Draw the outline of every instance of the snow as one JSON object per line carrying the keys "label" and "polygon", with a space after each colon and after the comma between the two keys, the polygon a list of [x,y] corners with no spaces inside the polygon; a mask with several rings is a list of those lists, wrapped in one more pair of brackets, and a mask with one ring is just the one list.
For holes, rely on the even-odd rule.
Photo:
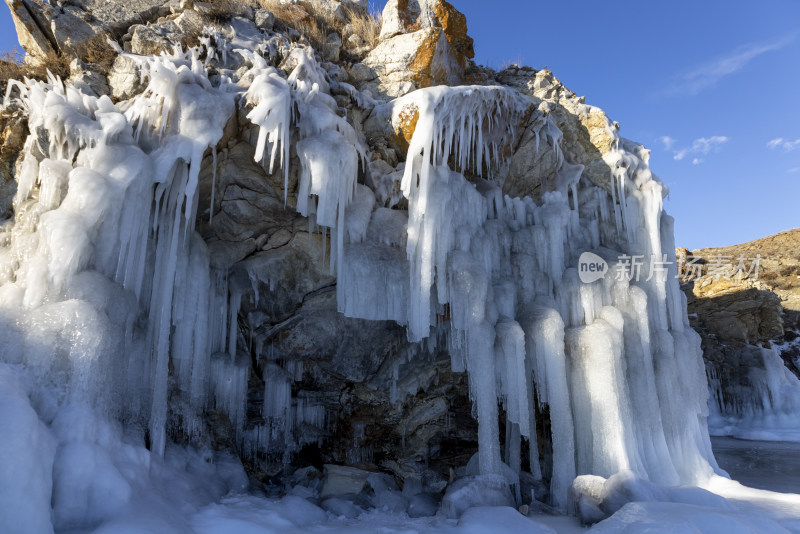
{"label": "snow", "polygon": [[671,533],[724,532],[730,534],[751,534],[756,533],[783,534],[789,532],[779,524],[769,519],[756,518],[740,512],[722,512],[713,508],[695,505],[657,502],[636,502],[628,504],[612,517],[600,523],[589,531],[596,534],[611,533]]}
{"label": "snow", "polygon": [[52,532],[50,521],[50,504],[52,488],[52,471],[55,449],[54,441],[49,431],[39,419],[29,401],[28,396],[13,369],[5,364],[0,364],[0,459],[0,530],[22,534]]}

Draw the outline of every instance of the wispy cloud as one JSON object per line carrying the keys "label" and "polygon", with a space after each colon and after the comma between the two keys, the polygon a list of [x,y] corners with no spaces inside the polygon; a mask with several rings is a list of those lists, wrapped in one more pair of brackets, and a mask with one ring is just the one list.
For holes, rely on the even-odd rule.
{"label": "wispy cloud", "polygon": [[797,167],[791,168],[786,172],[791,173],[800,173],[800,166]]}
{"label": "wispy cloud", "polygon": [[[675,148],[677,141],[664,135],[664,137],[657,138],[664,144],[666,150],[673,153],[673,159],[679,161],[693,155],[692,165],[698,165],[705,160],[699,156],[707,155],[713,151],[719,150],[720,147],[729,141],[729,138],[725,136],[719,136],[703,137],[695,139],[690,146]],[[671,141],[668,143],[664,141],[665,137]]]}
{"label": "wispy cloud", "polygon": [[770,149],[774,149],[781,148],[785,151],[791,151],[797,148],[800,148],[800,138],[793,141],[782,138],[775,138],[768,142],[766,146]]}
{"label": "wispy cloud", "polygon": [[674,145],[676,141],[675,139],[670,137],[671,136],[662,136],[656,139],[664,145],[664,150],[671,150],[671,149]]}
{"label": "wispy cloud", "polygon": [[708,62],[689,72],[674,77],[661,92],[661,94],[672,95],[694,95],[716,84],[719,80],[740,70],[753,60],[765,53],[778,50],[786,46],[795,40],[797,33],[764,42],[750,44],[739,47],[727,55]]}

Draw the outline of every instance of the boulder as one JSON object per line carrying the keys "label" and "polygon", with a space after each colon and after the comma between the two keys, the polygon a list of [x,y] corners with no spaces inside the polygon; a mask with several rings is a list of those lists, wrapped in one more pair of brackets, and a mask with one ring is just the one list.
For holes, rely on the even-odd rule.
{"label": "boulder", "polygon": [[442,501],[441,509],[449,519],[459,518],[467,509],[479,506],[514,506],[514,498],[504,477],[497,475],[481,475],[465,477],[457,480],[448,487]]}
{"label": "boulder", "polygon": [[176,44],[186,45],[188,39],[201,33],[205,22],[202,16],[195,10],[186,10],[178,15],[162,21],[146,25],[135,25],[131,29],[130,51],[136,54],[147,55],[157,55],[163,52],[171,52]]}
{"label": "boulder", "polygon": [[467,34],[467,26],[466,17],[454,8],[449,2],[442,0],[389,0],[382,13],[382,25],[379,40],[384,41],[405,33],[409,33],[428,28],[442,28],[447,39],[458,53],[468,58],[474,57],[473,41]]}
{"label": "boulder", "polygon": [[128,99],[143,91],[145,86],[142,82],[141,75],[141,65],[131,57],[127,55],[118,55],[114,61],[108,75],[108,83],[111,92],[111,96],[116,99]]}
{"label": "boulder", "polygon": [[338,497],[350,494],[357,494],[361,492],[370,474],[370,472],[352,467],[328,464],[324,466],[325,475],[324,482],[320,496],[323,499],[330,497]]}
{"label": "boulder", "polygon": [[29,57],[35,61],[41,61],[49,54],[58,50],[58,46],[46,23],[45,13],[52,11],[51,7],[43,2],[32,8],[25,2],[21,0],[5,0],[10,10],[17,34],[18,41]]}
{"label": "boulder", "polygon": [[408,34],[403,34],[381,43],[364,59],[364,64],[372,68],[381,80],[384,91],[391,97],[401,96],[415,89],[444,84],[454,85],[462,82],[464,66],[444,36],[443,31],[437,28],[429,28]]}
{"label": "boulder", "polygon": [[452,85],[463,83],[469,58],[474,56],[471,38],[467,37],[466,18],[447,2],[440,0],[391,0],[383,10],[383,21],[380,38],[381,42],[364,60],[364,64],[372,68],[380,78],[380,88],[390,97],[400,96],[415,89],[444,84]]}
{"label": "boulder", "polygon": [[508,174],[503,185],[503,193],[513,196],[539,198],[544,191],[552,190],[560,164],[558,159],[553,140],[545,134],[547,120],[541,113],[534,113],[530,118],[526,125],[518,145],[509,162]]}

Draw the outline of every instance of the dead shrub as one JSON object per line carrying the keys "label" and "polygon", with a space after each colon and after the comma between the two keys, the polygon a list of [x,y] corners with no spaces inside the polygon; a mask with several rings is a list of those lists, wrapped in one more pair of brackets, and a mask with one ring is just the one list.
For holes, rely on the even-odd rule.
{"label": "dead shrub", "polygon": [[198,10],[211,22],[216,24],[227,22],[233,17],[242,15],[246,7],[257,7],[255,0],[236,1],[234,0],[207,0],[201,3],[199,1],[196,8],[202,5],[202,9]]}
{"label": "dead shrub", "polygon": [[210,23],[220,24],[229,21],[232,17],[242,15],[247,7],[266,9],[273,13],[277,22],[287,28],[296,29],[316,50],[322,50],[327,35],[336,31],[344,40],[354,34],[362,38],[370,49],[377,46],[381,23],[380,12],[368,10],[350,3],[342,3],[342,17],[336,17],[330,12],[322,8],[312,0],[302,0],[296,4],[283,3],[279,0],[207,0],[203,2],[197,2],[196,6]]}
{"label": "dead shrub", "polygon": [[4,96],[9,80],[13,79],[22,81],[25,77],[40,80],[46,80],[48,71],[54,75],[66,79],[70,74],[69,60],[64,56],[51,51],[41,60],[34,64],[27,63],[22,53],[16,47],[12,50],[0,52],[0,95]]}
{"label": "dead shrub", "polygon": [[81,58],[84,62],[95,65],[103,74],[107,74],[110,70],[116,57],[117,53],[108,41],[111,37],[106,34],[98,34],[89,40],[87,44],[87,52],[85,58]]}
{"label": "dead shrub", "polygon": [[275,15],[276,20],[281,22],[285,26],[296,30],[316,49],[321,50],[328,34],[336,32],[344,39],[354,34],[362,38],[371,49],[377,45],[381,25],[379,13],[369,11],[352,4],[342,3],[343,14],[341,18],[336,16],[328,10],[322,9],[312,1],[302,1],[296,4],[281,3],[280,0],[258,0],[259,7],[267,9]]}

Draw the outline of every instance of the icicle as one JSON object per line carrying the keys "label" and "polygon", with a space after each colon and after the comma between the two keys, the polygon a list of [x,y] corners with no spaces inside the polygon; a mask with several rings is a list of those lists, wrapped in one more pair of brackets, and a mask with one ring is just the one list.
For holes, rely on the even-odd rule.
{"label": "icicle", "polygon": [[209,214],[209,224],[213,224],[213,220],[214,210],[216,185],[217,163],[217,151],[215,145],[212,149],[212,179],[211,196]]}

